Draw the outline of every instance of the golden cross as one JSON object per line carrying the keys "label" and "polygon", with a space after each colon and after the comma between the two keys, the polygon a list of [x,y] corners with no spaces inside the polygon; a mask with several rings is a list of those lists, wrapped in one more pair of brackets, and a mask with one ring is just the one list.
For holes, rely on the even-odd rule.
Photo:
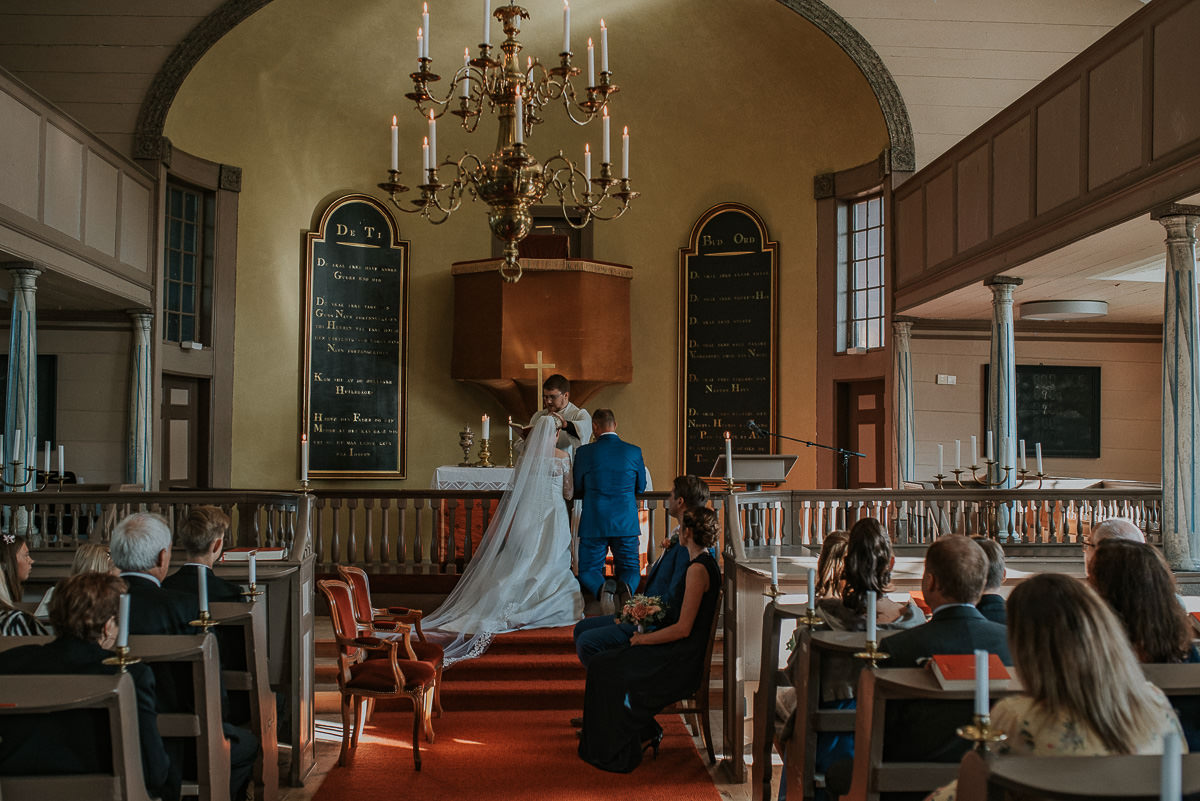
{"label": "golden cross", "polygon": [[527,363],[523,365],[527,369],[537,369],[537,391],[540,392],[543,385],[543,369],[556,367],[555,363],[543,363],[543,352],[539,349],[536,356],[536,363]]}

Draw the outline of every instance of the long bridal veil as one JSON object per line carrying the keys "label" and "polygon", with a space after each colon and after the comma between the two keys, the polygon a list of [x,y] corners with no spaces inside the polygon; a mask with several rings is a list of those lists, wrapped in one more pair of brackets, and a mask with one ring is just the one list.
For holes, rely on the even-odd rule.
{"label": "long bridal veil", "polygon": [[[486,650],[495,634],[538,623],[521,616],[540,591],[563,584],[563,573],[571,579],[568,558],[565,567],[559,559],[552,558],[552,549],[569,550],[569,534],[561,485],[554,477],[562,472],[554,453],[557,433],[552,416],[541,417],[527,437],[525,448],[516,465],[512,484],[502,497],[486,531],[458,583],[442,605],[424,620],[423,627],[439,635],[446,648],[446,664],[479,656]],[[561,527],[554,525],[561,519]],[[570,590],[577,593],[577,585]]]}

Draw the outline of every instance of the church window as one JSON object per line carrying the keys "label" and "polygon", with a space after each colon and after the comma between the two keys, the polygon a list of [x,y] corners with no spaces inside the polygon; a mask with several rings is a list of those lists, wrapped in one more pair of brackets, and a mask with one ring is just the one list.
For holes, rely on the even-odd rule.
{"label": "church window", "polygon": [[846,204],[843,208],[842,233],[843,241],[839,287],[839,352],[855,352],[883,347],[885,326],[884,247],[883,195],[874,195]]}
{"label": "church window", "polygon": [[167,184],[163,296],[163,339],[170,342],[206,342],[208,336],[212,289],[212,270],[215,199],[213,193],[199,190],[183,184],[172,182]]}

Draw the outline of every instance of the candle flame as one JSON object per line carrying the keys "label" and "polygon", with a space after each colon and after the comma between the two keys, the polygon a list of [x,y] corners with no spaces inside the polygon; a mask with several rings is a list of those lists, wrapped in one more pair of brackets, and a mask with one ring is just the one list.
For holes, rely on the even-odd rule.
{"label": "candle flame", "polygon": [[428,5],[427,3],[423,3],[423,13],[427,14],[428,12]]}
{"label": "candle flame", "polygon": [[591,37],[589,37],[588,40],[588,48],[591,49],[593,48],[593,41]]}
{"label": "candle flame", "polygon": [[623,130],[623,134],[624,136],[628,136],[629,130],[628,126],[624,126]]}
{"label": "candle flame", "polygon": [[306,434],[302,434],[302,442],[307,442],[307,436]]}
{"label": "candle flame", "polygon": [[433,110],[431,109],[429,113],[429,120],[431,123],[435,121],[435,114]]}
{"label": "candle flame", "polygon": [[724,434],[724,438],[727,440],[731,439],[731,435],[729,431],[725,431]]}
{"label": "candle flame", "polygon": [[591,154],[590,153],[590,144],[585,144],[585,155]]}
{"label": "candle flame", "polygon": [[607,106],[605,106],[603,110],[603,115],[604,119],[609,117]]}
{"label": "candle flame", "polygon": [[606,29],[606,25],[604,20],[602,19],[601,18],[600,25],[601,30],[605,30]]}
{"label": "candle flame", "polygon": [[565,9],[569,8],[569,4],[568,0],[564,0],[564,2],[563,4]]}
{"label": "candle flame", "polygon": [[392,127],[397,127],[397,116],[393,114],[392,121]]}
{"label": "candle flame", "polygon": [[419,26],[417,36],[419,37],[423,37],[423,27]]}
{"label": "candle flame", "polygon": [[423,147],[427,148],[428,146],[428,137],[423,137]]}

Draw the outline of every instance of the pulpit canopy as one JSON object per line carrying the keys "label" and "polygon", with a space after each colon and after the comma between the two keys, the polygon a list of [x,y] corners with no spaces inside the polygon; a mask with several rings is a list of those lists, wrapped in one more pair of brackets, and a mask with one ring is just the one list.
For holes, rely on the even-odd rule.
{"label": "pulpit canopy", "polygon": [[518,283],[505,282],[498,273],[499,259],[460,262],[451,266],[455,287],[455,312],[451,377],[477,384],[492,394],[514,418],[522,422],[541,406],[539,379],[559,372],[571,381],[571,401],[582,406],[599,387],[632,381],[630,290],[633,271],[630,266],[579,259],[544,259],[521,257],[523,276]]}

